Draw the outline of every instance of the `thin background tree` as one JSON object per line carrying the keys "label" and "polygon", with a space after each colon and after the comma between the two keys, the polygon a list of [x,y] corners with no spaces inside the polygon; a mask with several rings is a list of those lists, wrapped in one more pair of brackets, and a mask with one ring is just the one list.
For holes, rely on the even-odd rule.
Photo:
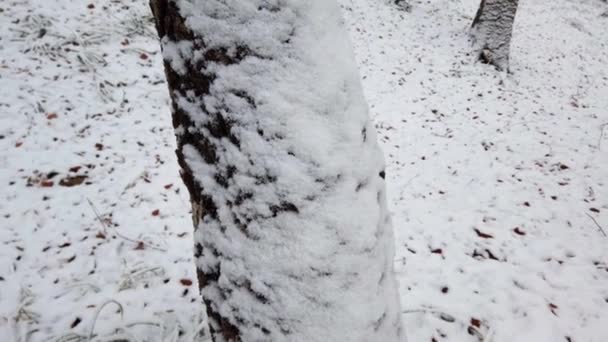
{"label": "thin background tree", "polygon": [[479,58],[482,62],[496,66],[497,69],[507,71],[509,66],[509,56],[513,26],[518,6],[518,0],[482,0],[472,24],[472,34]]}

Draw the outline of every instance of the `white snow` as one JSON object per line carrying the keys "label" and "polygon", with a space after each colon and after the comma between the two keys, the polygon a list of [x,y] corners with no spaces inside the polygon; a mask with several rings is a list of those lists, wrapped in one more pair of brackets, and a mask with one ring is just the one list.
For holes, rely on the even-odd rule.
{"label": "white snow", "polygon": [[[492,341],[548,341],[603,342],[608,340],[608,240],[598,228],[608,232],[608,77],[606,67],[608,58],[606,4],[597,0],[520,1],[511,48],[509,76],[476,62],[467,31],[479,4],[477,0],[411,1],[411,14],[388,6],[389,1],[341,0],[351,32],[366,95],[387,161],[387,188],[396,236],[396,259],[405,328],[410,341],[480,341],[467,332],[473,318],[479,320],[479,335],[493,337]],[[178,176],[166,88],[158,46],[145,1],[127,2],[100,0],[91,3],[72,0],[0,0],[0,178],[0,336],[2,341],[21,341],[29,333],[31,342],[77,335],[86,341],[98,310],[107,302],[94,327],[94,335],[111,337],[120,326],[135,338],[153,341],[177,339],[188,342],[202,322],[194,272],[189,198]],[[59,180],[76,175],[88,175],[82,185],[60,187]],[[294,139],[312,139],[305,131],[294,131]],[[123,317],[109,300],[117,300],[124,310]],[[48,184],[44,179],[52,171],[60,172]],[[260,51],[270,46],[260,40]]]}
{"label": "white snow", "polygon": [[[343,2],[355,43],[366,93],[388,161],[387,177],[390,202],[397,239],[397,268],[407,333],[410,341],[477,341],[466,332],[472,318],[480,320],[482,336],[493,335],[492,341],[608,341],[608,240],[591,219],[608,229],[608,137],[604,133],[608,119],[608,76],[606,66],[608,55],[606,18],[599,17],[606,5],[598,1],[520,1],[511,48],[510,75],[498,73],[490,66],[476,63],[467,32],[479,3],[475,1],[446,1],[412,2],[412,13],[394,11],[378,1],[356,0]],[[441,319],[441,313],[452,316],[453,324]],[[494,237],[481,238],[474,229]],[[490,253],[500,260],[491,260]]]}

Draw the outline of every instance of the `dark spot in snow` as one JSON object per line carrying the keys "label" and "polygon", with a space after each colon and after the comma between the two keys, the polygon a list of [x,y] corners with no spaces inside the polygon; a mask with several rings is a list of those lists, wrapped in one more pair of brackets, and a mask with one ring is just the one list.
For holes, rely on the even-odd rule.
{"label": "dark spot in snow", "polygon": [[474,229],[478,237],[489,239],[493,238],[493,236],[489,234],[482,232],[479,229],[475,228]]}
{"label": "dark spot in snow", "polygon": [[77,318],[71,323],[70,328],[74,328],[80,324],[81,320],[79,317],[75,317]]}
{"label": "dark spot in snow", "polygon": [[454,317],[448,314],[444,313],[440,313],[439,316],[440,319],[446,322],[451,323],[455,322],[457,320]]}
{"label": "dark spot in snow", "polygon": [[53,187],[54,183],[53,181],[45,180],[44,180],[40,182],[40,186],[43,187]]}
{"label": "dark spot in snow", "polygon": [[449,288],[447,286],[443,286],[445,287],[442,287],[441,291],[443,294],[447,294],[449,292]]}
{"label": "dark spot in snow", "polygon": [[200,243],[196,243],[195,248],[194,258],[198,258],[202,256],[203,248],[201,244]]}
{"label": "dark spot in snow", "polygon": [[382,179],[385,179],[386,175],[385,171],[384,170],[380,172],[379,175]]}
{"label": "dark spot in snow", "polygon": [[50,171],[52,172],[49,172],[46,176],[47,179],[51,179],[58,175],[59,173],[55,171]]}
{"label": "dark spot in snow", "polygon": [[478,252],[480,251],[474,250],[471,256],[476,259],[488,259],[488,258],[496,261],[500,261],[500,259],[493,254],[489,249],[484,249],[485,254]]}
{"label": "dark spot in snow", "polygon": [[489,258],[493,260],[499,261],[499,260],[489,249],[485,249],[486,253],[487,253]]}
{"label": "dark spot in snow", "polygon": [[382,325],[382,324],[386,318],[386,313],[387,312],[383,313],[381,317],[374,323],[374,328],[377,332],[379,330]]}
{"label": "dark spot in snow", "polygon": [[234,204],[238,206],[239,206],[245,202],[243,201],[253,198],[253,193],[249,192],[245,192],[239,191],[239,192],[235,199]]}
{"label": "dark spot in snow", "polygon": [[356,187],[355,191],[358,192],[367,185],[367,181],[363,181],[359,183],[358,184]]}
{"label": "dark spot in snow", "polygon": [[480,328],[481,326],[481,322],[480,320],[475,318],[471,318],[470,323],[470,325],[475,327]]}
{"label": "dark spot in snow", "polygon": [[76,176],[66,177],[60,180],[59,184],[62,186],[67,187],[71,187],[75,186],[80,185],[89,177],[85,175],[78,175]]}
{"label": "dark spot in snow", "polygon": [[548,305],[551,312],[556,316],[558,316],[556,312],[556,311],[558,308],[558,306],[552,303],[549,303]]}
{"label": "dark spot in snow", "polygon": [[600,210],[596,208],[590,208],[589,210],[593,212],[598,213],[600,212]]}
{"label": "dark spot in snow", "polygon": [[310,267],[311,271],[313,271],[317,277],[328,277],[333,275],[333,273],[328,271],[320,270],[314,267]]}
{"label": "dark spot in snow", "polygon": [[523,236],[527,235],[526,234],[526,232],[522,231],[519,227],[515,227],[513,230],[515,234]]}
{"label": "dark spot in snow", "polygon": [[271,205],[269,208],[272,213],[272,217],[277,217],[279,213],[284,212],[293,212],[297,214],[299,213],[299,211],[297,207],[292,203],[288,202],[281,202],[280,205]]}

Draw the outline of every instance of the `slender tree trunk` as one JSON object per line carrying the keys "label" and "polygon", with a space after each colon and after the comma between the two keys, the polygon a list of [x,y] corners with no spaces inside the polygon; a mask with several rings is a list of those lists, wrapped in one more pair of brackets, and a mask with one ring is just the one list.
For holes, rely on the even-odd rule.
{"label": "slender tree trunk", "polygon": [[472,32],[476,47],[479,52],[479,58],[482,62],[496,66],[500,70],[508,70],[509,60],[509,52],[514,20],[516,15],[518,4],[518,0],[482,0],[472,25]]}
{"label": "slender tree trunk", "polygon": [[403,341],[398,296],[393,267],[393,234],[386,206],[384,161],[368,114],[347,32],[343,29],[338,4],[332,0],[150,0],[162,46],[178,145],[177,154],[183,180],[190,193],[195,231],[195,256],[200,288],[214,341]]}

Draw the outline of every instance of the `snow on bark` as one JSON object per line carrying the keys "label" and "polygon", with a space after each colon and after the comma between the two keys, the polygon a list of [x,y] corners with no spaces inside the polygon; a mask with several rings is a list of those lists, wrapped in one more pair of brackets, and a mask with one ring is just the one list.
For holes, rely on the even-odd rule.
{"label": "snow on bark", "polygon": [[173,118],[178,144],[177,153],[184,181],[191,195],[195,228],[195,254],[200,286],[215,340],[273,341],[403,341],[396,281],[393,270],[393,234],[386,203],[384,161],[376,139],[374,126],[370,121],[350,43],[336,1],[322,0],[152,0],[151,4],[157,23],[173,107]]}
{"label": "snow on bark", "polygon": [[472,32],[476,47],[479,49],[479,59],[484,62],[495,66],[500,70],[508,70],[509,52],[514,20],[518,5],[518,0],[482,0],[475,18],[472,25],[473,30]]}

